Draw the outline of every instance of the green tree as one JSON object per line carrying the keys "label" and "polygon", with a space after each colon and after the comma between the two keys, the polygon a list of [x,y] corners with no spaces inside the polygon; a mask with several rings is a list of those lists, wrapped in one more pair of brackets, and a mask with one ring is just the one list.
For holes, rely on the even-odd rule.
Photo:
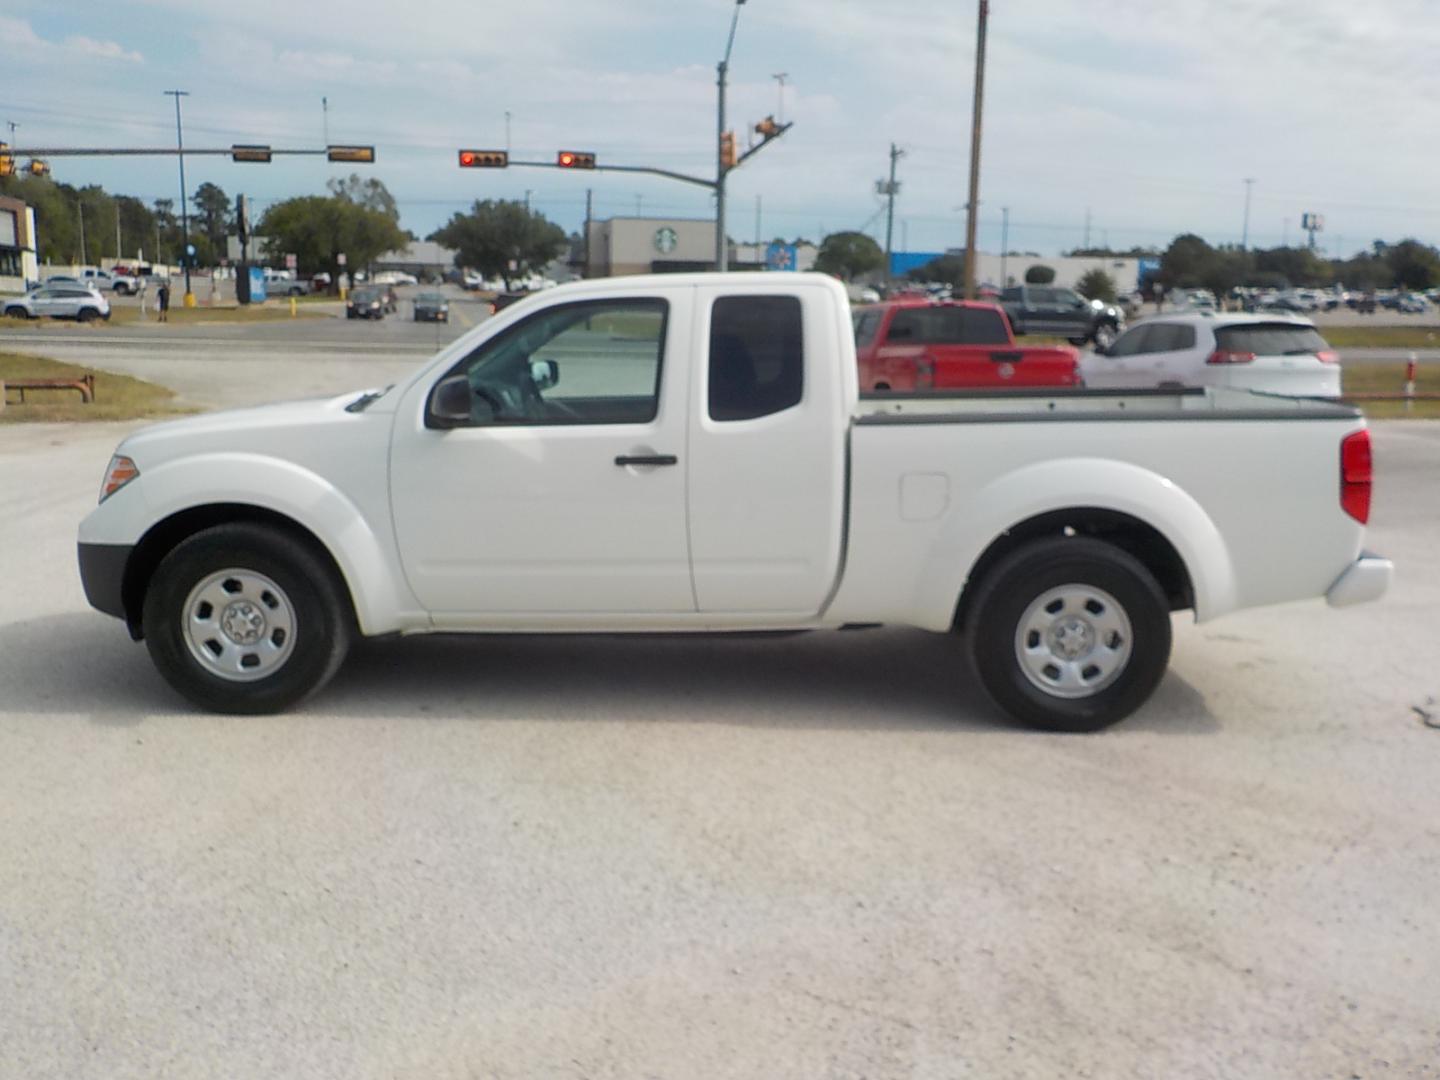
{"label": "green tree", "polygon": [[511,200],[485,200],[475,202],[468,214],[455,213],[446,225],[432,233],[427,239],[456,250],[456,265],[473,269],[488,277],[501,276],[508,290],[513,279],[542,267],[559,256],[566,246],[566,232],[537,212],[527,210],[523,203]]}
{"label": "green tree", "polygon": [[1088,299],[1096,299],[1113,304],[1117,298],[1115,281],[1107,272],[1097,267],[1086,272],[1078,281],[1076,289],[1080,294]]}
{"label": "green tree", "polygon": [[373,178],[364,178],[353,172],[346,179],[333,178],[327,182],[327,188],[333,197],[382,214],[398,225],[400,217],[396,201],[381,180]]}
{"label": "green tree", "polygon": [[1206,271],[1212,267],[1216,251],[1202,238],[1193,234],[1182,234],[1174,239],[1162,256],[1160,272],[1158,278],[1164,286],[1188,288],[1203,286]]}
{"label": "green tree", "polygon": [[1383,258],[1394,278],[1396,284],[1406,289],[1423,290],[1433,287],[1440,279],[1440,253],[1436,249],[1408,237],[1397,244],[1386,246]]}
{"label": "green tree", "polygon": [[821,244],[816,257],[815,270],[849,281],[862,274],[883,269],[885,261],[884,252],[876,242],[866,234],[855,231],[843,231],[826,236]]}
{"label": "green tree", "polygon": [[953,287],[964,281],[964,257],[959,255],[942,255],[908,272],[907,277],[913,280],[925,282],[945,282]]}
{"label": "green tree", "polygon": [[1254,252],[1254,270],[1282,274],[1289,286],[1300,287],[1318,286],[1330,283],[1334,277],[1334,270],[1328,262],[1307,247],[1283,247]]}
{"label": "green tree", "polygon": [[230,226],[230,214],[231,200],[224,190],[212,183],[204,182],[196,191],[192,199],[197,211],[198,231],[208,238],[210,249],[223,255],[226,250],[226,241]]}
{"label": "green tree", "polygon": [[1055,278],[1055,270],[1047,265],[1033,265],[1025,271],[1025,280],[1026,284],[1043,285],[1051,284]]}
{"label": "green tree", "polygon": [[406,237],[395,221],[382,212],[358,205],[344,198],[332,195],[293,198],[270,206],[255,231],[266,238],[266,256],[277,261],[289,252],[296,255],[300,272],[310,275],[324,270],[338,276],[340,269],[336,256],[344,253],[351,268],[366,266],[380,255],[404,246]]}

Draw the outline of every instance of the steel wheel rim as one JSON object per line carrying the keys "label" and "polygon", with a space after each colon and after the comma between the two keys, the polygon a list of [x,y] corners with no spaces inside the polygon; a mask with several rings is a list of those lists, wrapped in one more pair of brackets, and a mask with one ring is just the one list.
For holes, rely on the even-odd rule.
{"label": "steel wheel rim", "polygon": [[1103,590],[1089,584],[1071,583],[1052,588],[1036,598],[1026,609],[1017,626],[1014,645],[1018,665],[1031,685],[1051,696],[1073,700],[1094,696],[1113,684],[1124,671],[1134,652],[1133,634],[1127,613],[1115,598]]}
{"label": "steel wheel rim", "polygon": [[289,660],[294,648],[296,620],[293,606],[285,592],[270,578],[251,569],[227,568],[208,575],[191,590],[181,611],[182,629],[189,651],[205,671],[227,681],[242,683],[258,681],[276,673]]}

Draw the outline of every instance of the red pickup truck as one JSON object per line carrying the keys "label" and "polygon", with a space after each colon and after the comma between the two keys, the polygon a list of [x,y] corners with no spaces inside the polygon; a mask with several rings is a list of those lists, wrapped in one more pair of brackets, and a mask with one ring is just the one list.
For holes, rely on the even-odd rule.
{"label": "red pickup truck", "polygon": [[861,392],[1023,387],[1068,387],[1082,385],[1077,349],[1069,346],[1017,346],[1006,315],[998,305],[977,302],[914,300],[903,299],[852,308]]}

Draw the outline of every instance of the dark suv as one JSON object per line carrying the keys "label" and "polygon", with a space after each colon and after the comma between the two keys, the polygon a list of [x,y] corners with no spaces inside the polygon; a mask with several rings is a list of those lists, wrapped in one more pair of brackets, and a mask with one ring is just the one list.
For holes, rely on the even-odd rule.
{"label": "dark suv", "polygon": [[1062,337],[1079,346],[1089,343],[1108,348],[1124,327],[1124,313],[1119,307],[1088,300],[1070,288],[1050,286],[1025,285],[1006,288],[1002,293],[1000,303],[1009,319],[1015,334],[1041,334]]}

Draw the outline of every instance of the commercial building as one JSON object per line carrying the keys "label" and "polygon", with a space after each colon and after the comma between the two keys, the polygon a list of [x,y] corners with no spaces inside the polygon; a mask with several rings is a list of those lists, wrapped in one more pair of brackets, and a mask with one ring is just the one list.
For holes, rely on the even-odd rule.
{"label": "commercial building", "polygon": [[0,195],[0,291],[24,292],[28,284],[39,281],[35,217],[34,210],[20,199]]}
{"label": "commercial building", "polygon": [[[1064,256],[1043,256],[1011,253],[1007,255],[978,252],[976,282],[1000,288],[1024,283],[1027,271],[1036,266],[1046,266],[1055,272],[1053,285],[1073,288],[1087,272],[1097,268],[1108,274],[1122,293],[1137,289],[1142,278],[1152,274],[1158,269],[1158,259],[1143,260],[1131,257]],[[891,258],[891,276],[900,277],[943,255],[963,258],[964,249],[950,249],[944,252],[893,252]]]}
{"label": "commercial building", "polygon": [[[589,222],[588,258],[582,258],[585,277],[597,277],[713,270],[715,263],[715,223],[713,219],[633,217],[617,217]],[[817,248],[811,244],[742,244],[730,242],[729,267],[735,270],[807,270],[813,267]]]}

